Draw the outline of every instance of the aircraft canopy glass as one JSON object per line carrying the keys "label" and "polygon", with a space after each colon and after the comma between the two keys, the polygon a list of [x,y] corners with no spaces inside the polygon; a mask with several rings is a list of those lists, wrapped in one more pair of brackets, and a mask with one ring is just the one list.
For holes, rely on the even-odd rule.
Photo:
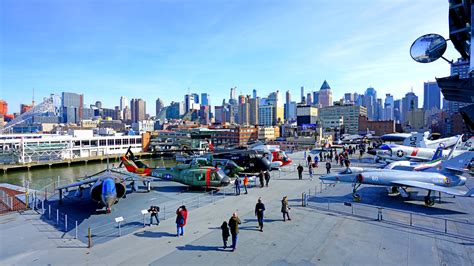
{"label": "aircraft canopy glass", "polygon": [[349,168],[347,168],[342,171],[338,173],[340,174],[352,174],[352,170]]}

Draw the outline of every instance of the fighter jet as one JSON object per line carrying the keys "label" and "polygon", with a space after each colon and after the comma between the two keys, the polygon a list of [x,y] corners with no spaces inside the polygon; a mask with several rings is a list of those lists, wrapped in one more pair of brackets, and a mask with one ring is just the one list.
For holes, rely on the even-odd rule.
{"label": "fighter jet", "polygon": [[[388,162],[409,160],[420,161],[429,161],[434,155],[437,149],[423,148],[413,147],[394,144],[383,144],[378,147],[374,149],[369,150],[368,153],[375,156],[375,159],[377,162],[381,160]],[[456,150],[453,155],[456,156],[461,154],[465,152],[465,150]],[[447,157],[447,153],[442,155],[443,157]]]}
{"label": "fighter jet", "polygon": [[424,171],[430,168],[436,167],[444,160],[449,160],[454,156],[454,152],[461,143],[462,139],[462,135],[460,135],[457,140],[457,141],[451,150],[448,155],[443,157],[443,147],[438,147],[435,152],[430,162],[419,162],[406,160],[400,161],[395,161],[390,163],[383,168],[386,169],[400,170],[415,171]]}
{"label": "fighter jet", "polygon": [[410,195],[406,188],[413,187],[428,190],[428,194],[424,199],[425,205],[429,206],[433,206],[435,202],[435,198],[431,196],[432,191],[443,192],[450,195],[470,197],[474,194],[474,188],[467,191],[456,188],[465,185],[467,178],[461,175],[469,172],[468,166],[471,165],[474,159],[474,152],[466,152],[449,160],[443,161],[437,168],[430,168],[425,171],[412,171],[377,169],[348,168],[336,174],[330,174],[320,177],[323,183],[331,183],[344,182],[353,184],[353,190],[352,194],[354,201],[361,201],[361,196],[356,190],[363,184],[387,186],[390,192],[399,194],[403,197],[409,197]]}
{"label": "fighter jet", "polygon": [[447,138],[433,139],[436,134],[431,134],[428,132],[421,133],[415,132],[410,133],[392,133],[381,136],[381,141],[395,142],[399,143],[405,146],[435,149],[439,146],[442,146],[446,148],[453,146],[456,142],[459,136],[455,136]]}
{"label": "fighter jet", "polygon": [[140,179],[139,177],[127,174],[110,169],[106,169],[77,182],[56,188],[59,192],[59,202],[62,203],[63,191],[67,191],[72,188],[76,188],[76,196],[82,197],[82,191],[86,188],[90,188],[90,194],[91,200],[100,204],[106,208],[106,212],[110,213],[112,205],[113,205],[126,196],[126,181],[130,181]]}
{"label": "fighter jet", "polygon": [[[220,168],[212,166],[202,166],[198,164],[183,164],[172,167],[167,167],[151,168],[142,162],[135,159],[134,155],[129,149],[126,155],[121,157],[122,163],[129,172],[146,176],[154,177],[166,180],[173,181],[192,187],[211,188],[216,188],[226,186],[230,184],[230,179]],[[130,159],[126,158],[129,154]]]}

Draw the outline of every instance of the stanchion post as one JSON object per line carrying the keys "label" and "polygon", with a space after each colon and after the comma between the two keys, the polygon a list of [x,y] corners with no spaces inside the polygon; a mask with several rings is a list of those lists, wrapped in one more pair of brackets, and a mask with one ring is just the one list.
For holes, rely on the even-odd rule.
{"label": "stanchion post", "polygon": [[164,204],[163,209],[163,220],[166,220],[166,207]]}
{"label": "stanchion post", "polygon": [[447,219],[444,219],[444,225],[445,233],[447,233]]}
{"label": "stanchion post", "polygon": [[51,220],[51,205],[48,205],[48,219]]}
{"label": "stanchion post", "polygon": [[65,214],[65,232],[69,231],[67,229],[67,214]]}
{"label": "stanchion post", "polygon": [[44,200],[40,201],[42,202],[42,213],[44,216],[45,212],[44,205]]}
{"label": "stanchion post", "polygon": [[329,211],[330,207],[330,202],[328,198],[327,200],[327,208]]}
{"label": "stanchion post", "polygon": [[410,213],[410,226],[412,226],[412,213]]}
{"label": "stanchion post", "polygon": [[59,209],[57,209],[56,215],[57,213],[56,218],[56,224],[59,225]]}
{"label": "stanchion post", "polygon": [[76,219],[75,224],[75,239],[79,238],[78,237],[78,223]]}
{"label": "stanchion post", "polygon": [[88,230],[88,248],[91,248],[92,246],[92,238],[91,229],[89,225]]}

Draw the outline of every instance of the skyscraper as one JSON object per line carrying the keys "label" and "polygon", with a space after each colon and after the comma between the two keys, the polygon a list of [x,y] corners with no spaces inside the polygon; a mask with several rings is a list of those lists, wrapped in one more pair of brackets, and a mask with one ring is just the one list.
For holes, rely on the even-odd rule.
{"label": "skyscraper", "polygon": [[249,125],[250,119],[250,106],[248,102],[249,96],[245,97],[242,95],[239,96],[238,116],[238,124],[243,125]]}
{"label": "skyscraper", "polygon": [[305,101],[305,90],[304,86],[301,86],[301,103],[304,103]]}
{"label": "skyscraper", "polygon": [[199,94],[195,93],[192,93],[194,101],[195,104],[199,104],[200,103],[199,98]]}
{"label": "skyscraper", "polygon": [[312,95],[311,93],[307,93],[306,100],[306,104],[308,105],[312,105],[313,103]]}
{"label": "skyscraper", "polygon": [[234,87],[230,89],[230,98],[231,100],[235,100],[236,98],[236,87]]}
{"label": "skyscraper", "polygon": [[120,110],[124,110],[126,106],[127,107],[128,105],[128,101],[127,97],[123,96],[121,96],[120,99]]}
{"label": "skyscraper", "polygon": [[186,94],[184,98],[184,108],[186,113],[190,111],[193,107],[195,103],[194,96],[193,94]]}
{"label": "skyscraper", "polygon": [[253,89],[253,97],[254,99],[257,98],[257,90],[255,89]]}
{"label": "skyscraper", "polygon": [[63,92],[61,101],[62,123],[70,123],[79,124],[83,117],[83,95],[81,94],[71,93],[67,92]]}
{"label": "skyscraper", "polygon": [[288,120],[289,112],[289,107],[290,107],[289,105],[291,101],[291,94],[289,90],[287,90],[286,93],[286,99],[284,109],[284,119],[287,120]]}
{"label": "skyscraper", "polygon": [[[332,106],[332,91],[326,80],[325,80],[322,85],[319,92],[318,102],[317,103],[323,107]],[[316,99],[313,99],[313,103],[315,100]]]}
{"label": "skyscraper", "polygon": [[159,98],[157,98],[156,103],[156,117],[158,117],[161,111],[164,107],[164,105],[163,101]]}
{"label": "skyscraper", "polygon": [[249,99],[249,124],[252,125],[258,125],[259,123],[259,104],[260,100],[259,97],[257,97],[255,98]]}
{"label": "skyscraper", "polygon": [[145,120],[146,114],[146,103],[143,99],[139,98],[140,99],[132,99],[130,104],[131,108],[131,119],[132,123],[135,123],[139,121]]}
{"label": "skyscraper", "polygon": [[385,100],[384,103],[384,114],[382,118],[382,119],[387,120],[393,120],[394,118],[394,99],[392,95],[390,94],[386,94]]}
{"label": "skyscraper", "polygon": [[319,91],[315,91],[313,92],[312,103],[314,105],[318,105],[319,103]]}
{"label": "skyscraper", "polygon": [[402,121],[403,114],[402,103],[401,99],[397,99],[399,100],[394,100],[394,104],[393,111],[394,120],[398,123]]}
{"label": "skyscraper", "polygon": [[376,120],[377,107],[377,94],[376,90],[372,87],[368,87],[364,94],[364,100],[363,104],[367,109],[367,114],[369,119],[372,120]]}
{"label": "skyscraper", "polygon": [[408,92],[402,100],[402,107],[403,113],[402,118],[402,122],[404,122],[406,121],[407,113],[408,111],[412,111],[416,109],[418,109],[418,96],[417,96],[412,92]]}
{"label": "skyscraper", "polygon": [[423,97],[424,100],[423,105],[423,109],[428,110],[433,109],[431,108],[441,109],[441,105],[440,96],[441,96],[440,89],[435,81],[433,82],[427,81],[429,82],[424,82],[424,93]]}
{"label": "skyscraper", "polygon": [[210,105],[210,98],[208,93],[201,93],[201,105],[208,106]]}

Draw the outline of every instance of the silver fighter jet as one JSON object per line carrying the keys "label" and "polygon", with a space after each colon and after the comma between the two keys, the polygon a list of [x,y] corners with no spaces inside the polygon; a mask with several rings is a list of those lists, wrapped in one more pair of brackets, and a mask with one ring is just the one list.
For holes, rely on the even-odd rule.
{"label": "silver fighter jet", "polygon": [[353,183],[353,192],[352,194],[354,201],[361,201],[361,196],[356,190],[363,184],[387,186],[390,192],[399,194],[405,197],[409,197],[409,193],[406,189],[410,187],[419,188],[428,190],[428,194],[424,199],[425,205],[429,206],[433,206],[435,202],[435,198],[430,195],[432,191],[443,192],[450,195],[470,197],[474,194],[474,188],[466,190],[459,189],[465,185],[467,179],[463,175],[471,172],[471,167],[474,160],[474,152],[466,152],[449,160],[444,161],[436,167],[430,168],[423,171],[410,171],[382,169],[377,169],[347,168],[339,173],[335,174],[330,174],[320,177],[323,183],[329,183],[334,184],[338,182]]}

